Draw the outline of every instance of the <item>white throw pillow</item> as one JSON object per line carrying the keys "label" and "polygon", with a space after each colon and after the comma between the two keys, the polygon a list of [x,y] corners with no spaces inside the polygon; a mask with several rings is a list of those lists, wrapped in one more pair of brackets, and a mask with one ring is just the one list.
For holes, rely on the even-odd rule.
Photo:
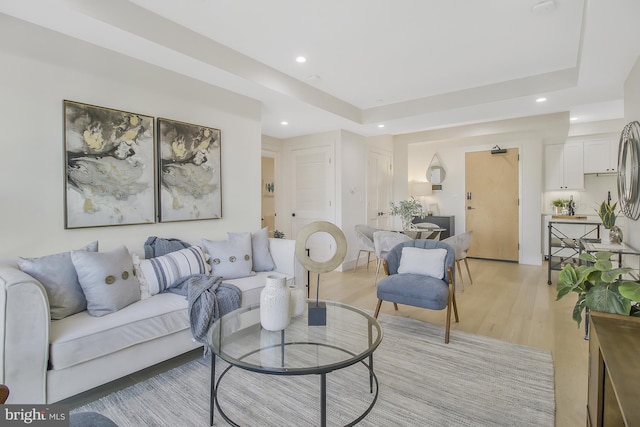
{"label": "white throw pillow", "polygon": [[211,268],[206,261],[204,252],[199,246],[191,246],[187,248],[169,253],[162,256],[140,260],[139,265],[134,264],[138,278],[142,285],[141,291],[143,300],[145,297],[144,286],[146,285],[150,295],[154,295],[163,292],[173,286],[177,280],[193,274],[209,274]]}
{"label": "white throw pillow", "polygon": [[410,273],[430,276],[440,279],[444,278],[444,261],[447,254],[447,250],[443,248],[431,249],[426,249],[414,247],[403,247],[400,262],[398,269],[398,273]]}
{"label": "white throw pillow", "polygon": [[226,279],[231,279],[251,276],[256,274],[252,270],[252,254],[251,233],[229,233],[229,240],[219,241],[213,241],[202,238],[202,244],[210,257],[209,261],[212,268],[212,275],[216,276],[220,276]]}
{"label": "white throw pillow", "polygon": [[132,303],[137,301],[141,298],[139,281],[134,274],[132,259],[126,247],[122,246],[118,249],[108,252],[71,251],[71,258],[87,301],[87,310],[90,315],[98,317],[114,312]]}
{"label": "white throw pillow", "polygon": [[275,268],[275,264],[271,255],[269,246],[268,229],[269,228],[265,227],[259,231],[251,234],[252,247],[253,271],[273,271]]}

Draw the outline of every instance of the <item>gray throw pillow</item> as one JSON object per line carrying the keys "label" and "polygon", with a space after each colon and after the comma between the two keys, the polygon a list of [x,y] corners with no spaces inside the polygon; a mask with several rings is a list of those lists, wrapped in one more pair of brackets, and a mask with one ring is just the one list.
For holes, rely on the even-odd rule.
{"label": "gray throw pillow", "polygon": [[212,275],[216,276],[220,276],[226,279],[232,279],[250,276],[255,274],[252,270],[252,260],[251,233],[229,233],[229,239],[222,241],[214,241],[202,239],[203,246],[210,256],[209,262],[212,268]]}
{"label": "gray throw pillow", "polygon": [[[70,251],[36,258],[19,258],[18,263],[21,270],[38,280],[44,286],[49,302],[51,320],[58,320],[85,310],[87,303],[72,261]],[[98,241],[93,241],[85,247],[85,251],[98,252]]]}
{"label": "gray throw pillow", "polygon": [[126,247],[122,246],[121,248],[108,252],[99,252],[95,253],[83,251],[71,251],[71,258],[76,270],[80,284],[84,292],[87,302],[87,310],[90,315],[98,317],[114,312],[130,304],[139,300],[141,296],[139,283],[134,273],[132,259]]}
{"label": "gray throw pillow", "polygon": [[269,246],[268,229],[269,228],[265,227],[259,231],[251,234],[253,264],[253,271],[259,272],[260,271],[273,271],[276,267],[270,252]]}

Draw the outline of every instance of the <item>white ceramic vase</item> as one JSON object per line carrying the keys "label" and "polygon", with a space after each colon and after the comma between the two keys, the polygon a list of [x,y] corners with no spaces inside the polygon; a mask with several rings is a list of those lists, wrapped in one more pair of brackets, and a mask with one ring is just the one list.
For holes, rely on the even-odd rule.
{"label": "white ceramic vase", "polygon": [[266,282],[265,286],[261,292],[260,299],[260,320],[263,328],[270,331],[277,331],[285,329],[288,325],[290,321],[290,293],[289,289],[286,285],[286,280],[284,276],[279,276],[271,275],[266,278]]}
{"label": "white ceramic vase", "polygon": [[306,301],[305,293],[304,288],[298,287],[294,284],[289,285],[290,297],[290,307],[291,317],[296,317],[302,315],[304,312]]}

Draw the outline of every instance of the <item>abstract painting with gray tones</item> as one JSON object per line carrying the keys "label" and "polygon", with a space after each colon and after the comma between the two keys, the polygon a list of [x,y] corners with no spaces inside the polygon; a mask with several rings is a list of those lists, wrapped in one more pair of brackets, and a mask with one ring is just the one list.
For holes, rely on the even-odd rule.
{"label": "abstract painting with gray tones", "polygon": [[159,175],[160,179],[160,222],[221,218],[221,186],[220,161],[221,131],[217,129],[158,118],[158,130],[160,161]]}
{"label": "abstract painting with gray tones", "polygon": [[151,223],[155,222],[154,148],[153,117],[68,101],[64,101],[66,170],[66,207],[65,228]]}

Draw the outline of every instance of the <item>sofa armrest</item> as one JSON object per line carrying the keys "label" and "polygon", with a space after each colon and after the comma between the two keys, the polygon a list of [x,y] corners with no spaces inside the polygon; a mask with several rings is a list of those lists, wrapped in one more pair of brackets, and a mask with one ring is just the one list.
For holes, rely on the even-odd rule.
{"label": "sofa armrest", "polygon": [[287,239],[269,238],[269,249],[273,260],[276,266],[275,271],[286,275],[295,277],[295,281],[298,286],[304,286],[306,283],[304,276],[304,270],[302,266],[296,258],[295,253],[295,245],[296,241],[291,239]]}
{"label": "sofa armrest", "polygon": [[50,316],[48,299],[43,286],[37,280],[10,264],[4,262],[0,267],[0,383],[6,384],[11,391],[7,403],[19,403],[42,404],[46,403],[46,380],[48,367]]}

